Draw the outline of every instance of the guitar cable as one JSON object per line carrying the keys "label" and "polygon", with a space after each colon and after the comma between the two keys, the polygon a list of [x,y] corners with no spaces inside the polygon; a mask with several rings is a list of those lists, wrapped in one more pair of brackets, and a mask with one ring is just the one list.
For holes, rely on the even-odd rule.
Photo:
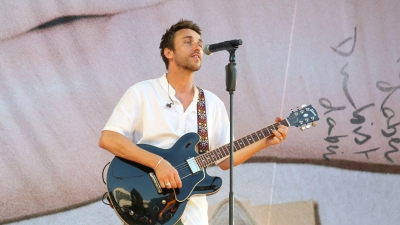
{"label": "guitar cable", "polygon": [[105,192],[102,197],[102,200],[103,204],[108,205],[108,206],[113,207],[112,203],[111,205],[108,195],[106,198],[108,202],[108,203],[103,200],[105,200],[105,196],[106,196],[108,192]]}
{"label": "guitar cable", "polygon": [[[105,192],[102,197],[102,200],[103,204],[107,205],[113,208],[116,208],[123,211],[126,210],[130,210],[129,208],[125,207],[116,206],[112,204],[110,199],[108,195],[107,197],[105,196],[109,193],[107,192]],[[105,168],[112,162],[108,162],[104,167],[102,171],[102,179],[104,184],[106,184],[106,182],[104,178],[104,174]],[[104,199],[107,199],[108,203],[104,201],[106,200]]]}
{"label": "guitar cable", "polygon": [[106,184],[104,177],[104,173],[105,169],[110,163],[109,161],[104,167],[102,171],[102,179],[104,184]]}
{"label": "guitar cable", "polygon": [[[105,192],[102,197],[102,202],[106,205],[113,207],[113,206],[110,201],[109,197],[107,195],[107,201],[110,203],[108,203],[104,201],[105,197],[106,196],[108,192]],[[104,167],[102,171],[102,179],[104,184],[106,184],[106,182],[104,178],[104,173],[105,169],[110,163],[109,161]]]}

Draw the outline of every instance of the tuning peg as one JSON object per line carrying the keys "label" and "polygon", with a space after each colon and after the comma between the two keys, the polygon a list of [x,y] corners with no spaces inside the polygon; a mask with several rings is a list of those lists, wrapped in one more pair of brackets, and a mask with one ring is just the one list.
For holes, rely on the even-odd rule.
{"label": "tuning peg", "polygon": [[300,107],[304,108],[308,105],[304,104]]}
{"label": "tuning peg", "polygon": [[308,123],[306,126],[307,129],[311,127],[311,123]]}
{"label": "tuning peg", "polygon": [[315,121],[314,122],[313,120],[312,125],[314,128],[317,124],[317,122]]}
{"label": "tuning peg", "polygon": [[305,126],[301,126],[300,129],[302,131],[304,131],[306,129]]}

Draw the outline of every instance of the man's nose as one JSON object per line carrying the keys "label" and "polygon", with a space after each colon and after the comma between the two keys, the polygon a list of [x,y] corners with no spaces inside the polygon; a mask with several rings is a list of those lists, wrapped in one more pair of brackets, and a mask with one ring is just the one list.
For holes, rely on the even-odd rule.
{"label": "man's nose", "polygon": [[203,50],[202,48],[202,44],[201,43],[197,43],[196,45],[195,43],[195,50],[199,51],[199,52]]}

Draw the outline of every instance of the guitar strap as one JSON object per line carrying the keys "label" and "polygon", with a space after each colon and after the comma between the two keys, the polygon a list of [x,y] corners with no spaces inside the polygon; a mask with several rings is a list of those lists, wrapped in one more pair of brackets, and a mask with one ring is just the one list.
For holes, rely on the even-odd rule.
{"label": "guitar strap", "polygon": [[[198,134],[200,138],[198,145],[197,143],[198,149],[198,153],[201,154],[205,153],[210,150],[209,149],[208,133],[207,122],[206,109],[205,98],[203,90],[201,88],[197,87],[199,92],[198,97],[197,109],[198,125]],[[184,225],[180,219],[175,225]]]}
{"label": "guitar strap", "polygon": [[201,88],[197,87],[199,91],[198,98],[197,108],[198,124],[198,134],[200,138],[198,145],[198,150],[199,154],[202,154],[208,152],[209,150],[208,130],[207,123],[206,109],[205,98],[203,90]]}

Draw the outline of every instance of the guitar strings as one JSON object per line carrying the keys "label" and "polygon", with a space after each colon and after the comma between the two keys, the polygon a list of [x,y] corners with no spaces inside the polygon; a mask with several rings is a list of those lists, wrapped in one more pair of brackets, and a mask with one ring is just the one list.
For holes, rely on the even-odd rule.
{"label": "guitar strings", "polygon": [[182,180],[183,179],[191,175],[192,173],[190,169],[189,164],[188,166],[186,162],[180,164],[175,167],[178,172],[178,173]]}
{"label": "guitar strings", "polygon": [[[189,164],[188,166],[187,162],[185,162],[180,164],[176,166],[175,167],[175,168],[180,176],[180,177],[185,177],[189,176],[192,172],[190,169]],[[208,158],[219,158],[216,156],[211,154],[207,154],[207,153],[203,155],[204,157],[203,161],[205,160],[207,163]],[[256,135],[258,137],[257,133],[255,132],[254,132],[250,135]],[[235,149],[236,151],[236,145],[233,145]],[[217,151],[217,155],[219,153],[220,155],[220,152]],[[263,136],[265,137],[264,133]],[[269,131],[268,128],[267,131]],[[182,179],[184,178],[180,178]],[[254,142],[254,139],[253,140]],[[207,156],[209,157],[206,157]],[[196,162],[197,164],[197,161]]]}
{"label": "guitar strings", "polygon": [[[180,179],[182,179],[185,177],[189,176],[192,172],[189,165],[188,166],[187,161],[176,166],[175,167],[175,168],[180,176],[180,177],[184,177]],[[203,156],[203,163],[205,160],[206,164],[210,158],[214,158],[218,159],[218,155],[217,156],[215,155],[206,153],[206,154],[200,156]],[[256,142],[253,137],[253,135],[258,138],[260,139],[257,133],[258,132],[254,132],[249,135],[252,139],[255,143]],[[268,128],[268,127],[266,128],[270,135],[271,135],[271,133]],[[271,126],[275,129],[276,129],[275,124],[274,124]],[[237,150],[237,147],[234,143],[233,147],[234,145],[235,150]],[[222,154],[220,152],[216,151],[217,154]],[[264,133],[261,134],[265,137],[266,137]],[[200,166],[200,164],[199,166],[204,168],[204,166]],[[215,152],[213,151],[212,151],[208,153]],[[197,161],[195,162],[199,164],[199,163]],[[227,146],[222,146],[225,147],[229,147]],[[225,150],[222,148],[221,146],[222,150]],[[276,124],[280,124],[280,121],[279,123]],[[248,137],[243,137],[246,138]]]}
{"label": "guitar strings", "polygon": [[[192,175],[192,172],[189,165],[188,166],[188,162],[184,162],[174,167],[177,171],[181,180],[182,180]],[[201,155],[205,157],[202,157],[203,163],[211,158],[219,158],[215,155],[205,153],[207,154]],[[256,132],[253,132],[253,133],[249,135],[253,140],[255,142],[256,142],[252,136],[254,133],[255,137],[259,138]],[[279,126],[280,122],[277,123],[272,125],[273,129],[277,130],[276,129],[275,125],[278,124]],[[266,128],[270,135],[271,135],[271,133],[268,128]],[[237,151],[235,143],[233,146]],[[221,154],[221,153],[217,151],[216,150],[217,154]],[[266,137],[264,133],[262,133],[265,139],[265,137]],[[273,192],[273,186],[271,189],[271,192]],[[275,167],[274,169],[274,175],[275,173]],[[199,164],[197,161],[195,162],[198,164]],[[274,181],[274,178],[271,180]],[[203,166],[202,165],[203,168],[202,169],[205,167]],[[272,196],[271,199],[269,200],[272,200]],[[198,165],[199,167],[201,166],[199,165]]]}
{"label": "guitar strings", "polygon": [[180,164],[176,166],[175,167],[179,174],[180,173],[189,172],[189,176],[191,172],[189,165],[188,166],[186,161],[185,163]]}

